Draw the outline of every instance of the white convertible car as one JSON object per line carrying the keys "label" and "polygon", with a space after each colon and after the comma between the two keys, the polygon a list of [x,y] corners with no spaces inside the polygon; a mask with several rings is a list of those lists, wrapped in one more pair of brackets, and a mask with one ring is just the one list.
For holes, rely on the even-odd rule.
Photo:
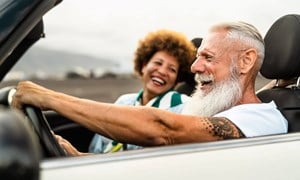
{"label": "white convertible car", "polygon": [[[297,169],[297,165],[300,160],[300,113],[300,92],[298,83],[285,87],[277,87],[263,91],[258,94],[262,101],[267,102],[274,100],[289,122],[289,133],[262,137],[204,143],[195,143],[143,149],[109,154],[103,154],[80,157],[68,157],[55,140],[50,130],[67,138],[80,150],[86,150],[93,133],[53,112],[42,112],[35,107],[27,106],[24,109],[26,116],[9,108],[9,101],[14,87],[3,87],[0,91],[0,101],[3,106],[0,110],[0,179],[40,179],[44,180],[63,179],[77,180],[82,179],[140,179],[219,179],[300,179],[300,173]],[[59,4],[61,0],[1,0],[0,5],[0,80],[4,77],[29,47],[43,36],[43,16],[54,7]],[[279,18],[270,28],[265,37],[266,51],[266,58],[260,73],[268,79],[297,79],[300,75],[300,15],[290,14]]]}

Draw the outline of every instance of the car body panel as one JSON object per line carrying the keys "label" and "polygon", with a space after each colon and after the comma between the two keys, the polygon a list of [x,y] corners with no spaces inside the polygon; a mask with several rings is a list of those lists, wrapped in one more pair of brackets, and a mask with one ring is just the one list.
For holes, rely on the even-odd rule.
{"label": "car body panel", "polygon": [[[290,171],[291,167],[297,166],[300,156],[299,152],[300,148],[300,133],[292,133],[292,134],[268,136],[264,137],[233,140],[205,143],[200,143],[138,150],[134,152],[123,152],[111,154],[97,155],[56,160],[44,160],[41,165],[42,179],[55,179],[63,176],[70,177],[75,180],[90,177],[97,179],[101,178],[118,179],[122,177],[126,179],[221,179],[227,179],[228,175],[232,179],[296,179],[300,178],[300,172],[296,171],[292,173],[285,173]],[[293,156],[288,155],[293,153]]]}

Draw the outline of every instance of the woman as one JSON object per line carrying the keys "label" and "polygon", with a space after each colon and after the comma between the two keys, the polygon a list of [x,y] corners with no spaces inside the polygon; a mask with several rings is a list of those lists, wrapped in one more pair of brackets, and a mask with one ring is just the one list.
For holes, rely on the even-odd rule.
{"label": "woman", "polygon": [[[138,106],[150,106],[160,108],[179,113],[182,109],[183,103],[187,101],[189,97],[183,94],[181,94],[173,90],[177,83],[185,80],[188,76],[190,72],[190,66],[195,58],[196,52],[195,47],[191,41],[186,36],[181,33],[169,30],[163,30],[148,33],[144,38],[139,41],[138,46],[135,52],[134,61],[134,70],[136,75],[141,79],[142,84],[142,88],[138,93],[125,94],[120,96],[115,103],[118,104]],[[96,134],[93,139],[90,146],[89,151],[93,153],[103,153],[114,152],[122,150],[136,149],[141,147],[133,145],[125,144],[125,145]],[[81,155],[86,154],[79,152],[66,141],[60,137],[57,138],[60,143],[70,154],[77,155]]]}

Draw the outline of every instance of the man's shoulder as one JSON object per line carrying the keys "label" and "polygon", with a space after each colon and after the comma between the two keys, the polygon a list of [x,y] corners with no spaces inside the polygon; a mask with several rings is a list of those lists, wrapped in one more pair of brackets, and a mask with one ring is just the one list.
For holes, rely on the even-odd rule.
{"label": "man's shoulder", "polygon": [[287,132],[287,120],[277,108],[276,104],[272,100],[270,103],[266,103],[246,104],[235,106],[229,109],[214,115],[214,117],[225,117],[235,124],[247,137],[251,137],[258,136],[274,134],[285,133]]}
{"label": "man's shoulder", "polygon": [[268,103],[258,103],[242,104],[234,106],[226,110],[220,112],[215,115],[216,116],[227,114],[250,113],[247,115],[251,116],[255,116],[261,113],[265,114],[266,113],[268,114],[274,112],[274,111],[278,111],[276,104],[272,101]]}

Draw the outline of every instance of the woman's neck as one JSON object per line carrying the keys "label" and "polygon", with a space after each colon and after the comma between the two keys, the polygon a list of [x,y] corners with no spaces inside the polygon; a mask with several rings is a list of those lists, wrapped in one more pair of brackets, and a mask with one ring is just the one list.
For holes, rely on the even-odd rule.
{"label": "woman's neck", "polygon": [[155,95],[147,91],[144,91],[141,98],[141,103],[142,105],[146,105],[149,101],[156,97],[158,95]]}

